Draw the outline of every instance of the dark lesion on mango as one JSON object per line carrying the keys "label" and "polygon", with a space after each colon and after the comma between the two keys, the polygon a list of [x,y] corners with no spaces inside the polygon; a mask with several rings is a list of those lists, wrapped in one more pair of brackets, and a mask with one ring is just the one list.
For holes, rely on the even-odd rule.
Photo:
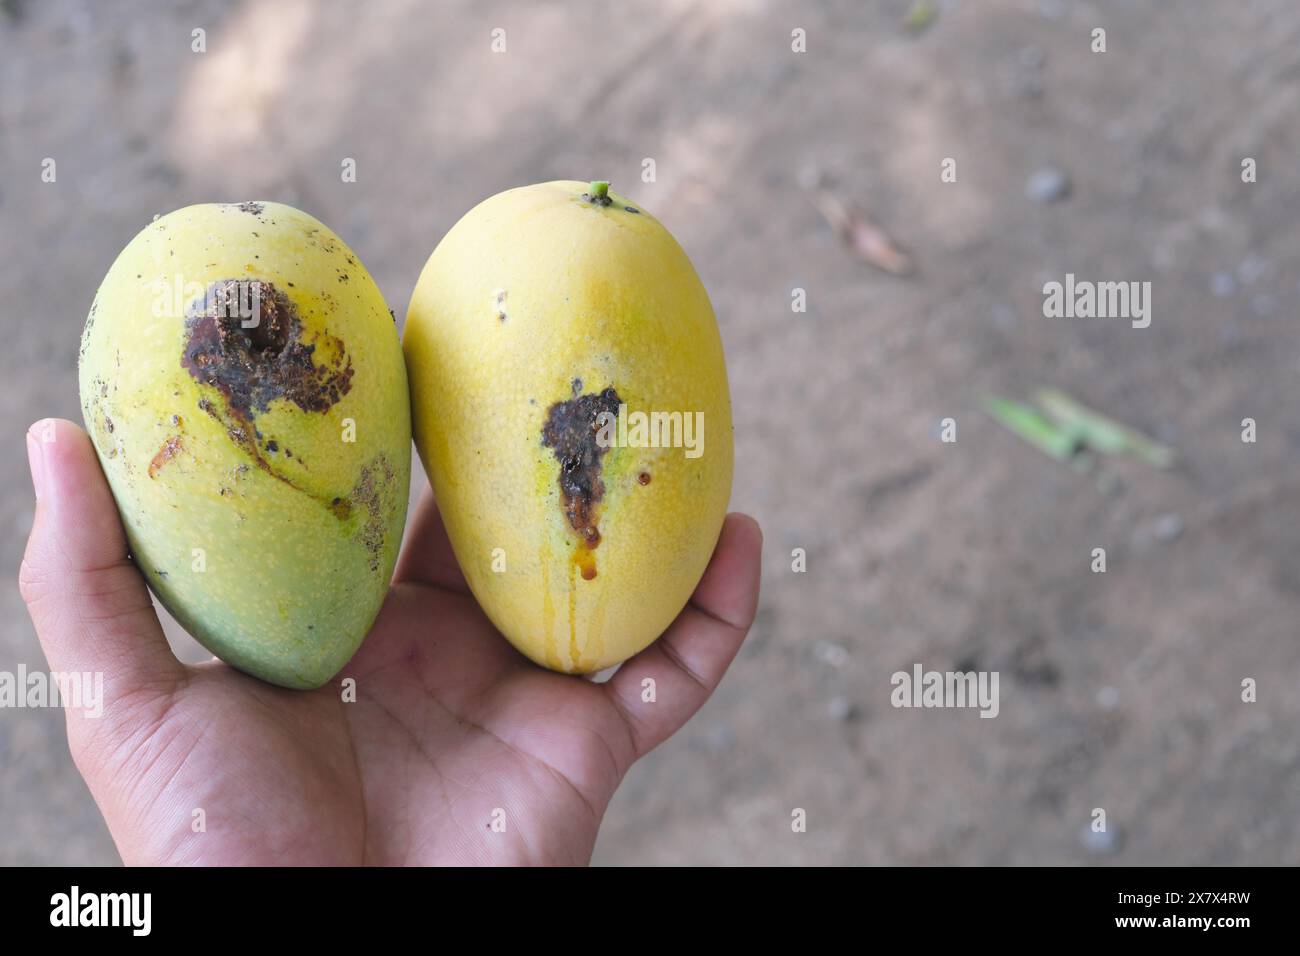
{"label": "dark lesion on mango", "polygon": [[386,455],[380,454],[369,464],[362,467],[357,481],[347,497],[334,497],[327,507],[340,522],[349,522],[355,513],[361,518],[356,536],[366,552],[370,571],[380,571],[386,538],[386,516],[392,508],[391,495],[395,474]]}
{"label": "dark lesion on mango", "polygon": [[[613,386],[596,393],[581,395],[581,380],[574,380],[574,398],[551,405],[542,432],[543,447],[551,448],[560,466],[558,480],[565,517],[578,536],[580,547],[589,551],[599,545],[601,537],[598,527],[598,507],[604,496],[605,488],[601,475],[603,457],[608,450],[598,440],[602,426],[616,419],[621,400]],[[584,560],[583,577],[589,579],[594,577],[594,564]]]}
{"label": "dark lesion on mango", "polygon": [[[325,497],[312,493],[269,461],[283,451],[279,441],[262,433],[254,421],[277,399],[286,399],[307,413],[324,413],[350,392],[354,371],[351,359],[340,339],[321,332],[308,342],[296,306],[286,294],[265,280],[228,279],[213,283],[187,310],[182,365],[196,381],[215,390],[199,397],[198,408],[224,429],[227,437],[263,471],[297,491],[319,500],[342,523],[348,523],[356,503],[369,514],[360,531],[361,542],[373,556],[382,550],[382,525],[376,517],[378,476],[391,483],[391,468],[385,461],[374,463],[348,497]],[[286,446],[282,456],[302,472],[306,464]],[[222,486],[223,497],[231,489]]]}
{"label": "dark lesion on mango", "polygon": [[233,417],[250,424],[254,414],[266,410],[270,402],[283,397],[308,412],[324,412],[349,392],[354,371],[349,357],[339,344],[330,363],[316,366],[313,357],[317,345],[306,343],[296,307],[286,294],[267,281],[231,279],[214,282],[188,309],[182,364],[198,382],[215,387]]}

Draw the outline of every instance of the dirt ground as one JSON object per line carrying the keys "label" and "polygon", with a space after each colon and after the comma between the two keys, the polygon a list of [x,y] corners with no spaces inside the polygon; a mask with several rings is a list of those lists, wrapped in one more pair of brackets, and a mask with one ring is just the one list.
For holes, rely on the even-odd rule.
{"label": "dirt ground", "polygon": [[[1300,508],[1298,395],[1300,6],[1286,0],[1242,2],[939,1],[932,23],[908,29],[909,0],[873,2],[368,3],[358,18],[347,4],[7,2],[0,5],[0,380],[0,575],[0,669],[45,666],[15,583],[33,507],[21,436],[36,417],[79,417],[75,367],[79,333],[97,284],[121,247],[154,215],[197,201],[273,199],[301,206],[335,228],[368,266],[400,319],[420,268],[440,236],[478,200],[509,186],[558,178],[607,178],[669,226],[693,258],[719,315],[733,389],[737,459],[733,507],[757,515],[767,534],[759,623],[716,696],[680,735],[635,768],[611,807],[595,853],[599,864],[1276,864],[1300,862]],[[118,862],[115,849],[68,755],[60,712],[0,711],[0,864]],[[1109,459],[1085,474],[1043,456],[979,410],[986,394],[1023,398],[1051,385],[1177,448],[1175,469]],[[1000,714],[892,708],[890,674],[914,666],[1000,672]],[[1152,322],[1044,318],[1042,284],[1065,277],[1152,282]],[[892,277],[848,253],[810,199],[816,183],[867,213],[916,258],[913,276]],[[1063,172],[1053,195],[1029,195],[1035,171]],[[1107,834],[1088,831],[1095,807],[1108,812]],[[1241,182],[1241,158],[1257,160],[1258,182]],[[357,160],[357,183],[340,182],[343,158]],[[1244,417],[1258,420],[1258,442],[1241,442]],[[1090,571],[1094,547],[1107,549],[1107,573]],[[490,51],[492,28],[506,29],[507,52]],[[957,182],[940,182],[940,163],[956,158]],[[57,182],[41,182],[43,158],[57,159]],[[207,53],[191,52],[192,29],[206,29]],[[1242,679],[1258,681],[1258,701],[1242,702]],[[1106,29],[1107,52],[1091,51],[1093,28]],[[792,312],[792,289],[806,289],[807,312]],[[807,811],[807,832],[791,832],[793,809]],[[806,549],[807,572],[792,572],[792,550]],[[807,52],[791,51],[793,29],[806,30]],[[940,441],[946,417],[956,420],[957,442]],[[655,159],[656,181],[641,181],[644,158]]]}

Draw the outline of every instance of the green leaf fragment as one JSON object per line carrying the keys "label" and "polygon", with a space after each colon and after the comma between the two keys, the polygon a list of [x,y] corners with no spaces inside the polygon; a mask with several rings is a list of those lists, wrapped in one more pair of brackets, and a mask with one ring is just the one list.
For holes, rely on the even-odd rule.
{"label": "green leaf fragment", "polygon": [[1039,405],[1053,418],[1065,428],[1072,429],[1080,435],[1083,444],[1103,454],[1114,455],[1130,454],[1158,468],[1169,468],[1174,462],[1174,450],[1156,442],[1146,436],[1082,405],[1066,394],[1057,390],[1047,389],[1038,392],[1036,396]]}
{"label": "green leaf fragment", "polygon": [[983,406],[990,416],[1024,440],[1058,461],[1069,461],[1082,447],[1082,435],[1077,428],[1059,424],[1045,417],[1033,408],[1001,397],[993,396],[985,399]]}

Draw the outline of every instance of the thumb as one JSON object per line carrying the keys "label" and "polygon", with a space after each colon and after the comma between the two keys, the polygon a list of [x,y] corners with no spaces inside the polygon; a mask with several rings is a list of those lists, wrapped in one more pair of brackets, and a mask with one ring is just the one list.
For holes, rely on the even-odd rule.
{"label": "thumb", "polygon": [[144,581],[129,558],[126,539],[114,501],[89,438],[81,428],[65,420],[47,419],[33,425],[26,438],[37,502],[36,516],[20,572],[20,588],[51,669],[57,672],[102,672],[110,701],[154,684],[164,691],[184,676],[184,668],[170,651]]}

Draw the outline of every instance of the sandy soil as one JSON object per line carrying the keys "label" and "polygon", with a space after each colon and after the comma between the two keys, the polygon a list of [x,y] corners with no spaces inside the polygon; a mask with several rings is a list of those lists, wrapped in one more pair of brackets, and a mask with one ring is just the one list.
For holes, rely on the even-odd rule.
{"label": "sandy soil", "polygon": [[[591,25],[608,4],[370,2],[356,20],[339,3],[7,3],[0,14],[0,379],[0,575],[0,669],[44,666],[14,582],[32,512],[21,434],[40,415],[79,416],[75,370],[78,335],[96,286],[119,249],[154,215],[192,202],[262,198],[298,204],[333,226],[366,262],[400,318],[423,261],[439,237],[477,200],[508,186],[555,178],[608,178],[668,224],[692,256],[718,311],[732,378],[737,446],[734,506],[759,516],[768,536],[759,624],[716,697],[683,733],[635,768],[613,804],[596,851],[598,863],[1294,863],[1300,860],[1300,523],[1297,306],[1300,7],[1287,1],[1162,3],[995,0],[940,3],[937,19],[917,35],[903,25],[910,1],[630,3],[601,30]],[[67,753],[60,713],[0,712],[0,863],[116,863],[117,853]],[[1112,460],[1085,475],[1039,454],[978,410],[987,393],[1024,397],[1052,385],[1177,447],[1181,463],[1169,472]],[[1153,324],[1043,318],[1041,286],[1070,272],[1082,278],[1152,282]],[[1000,672],[1001,714],[892,708],[890,674],[923,666]],[[894,278],[848,255],[809,198],[814,181],[864,210],[916,257],[916,274]],[[1032,174],[1047,166],[1069,175],[1069,194],[1049,203],[1025,195]],[[1092,807],[1110,815],[1105,839],[1086,835]],[[1107,548],[1108,573],[1090,573],[1092,548]],[[1241,183],[1241,157],[1257,159],[1258,183]],[[507,54],[490,52],[491,28],[507,29]],[[1258,419],[1258,443],[1239,440],[1246,416]],[[57,159],[57,183],[40,181],[42,158]],[[957,159],[957,182],[939,182],[944,157]],[[357,160],[358,182],[339,181],[344,157]],[[940,442],[942,418],[956,419],[958,441]],[[1092,53],[1090,32],[1107,29],[1107,53]],[[206,29],[208,53],[190,52],[195,27]],[[807,833],[791,832],[792,809],[807,810]],[[1258,702],[1240,700],[1245,677],[1258,680]],[[793,28],[807,30],[807,53],[791,52]],[[807,313],[791,312],[793,288],[807,290]],[[791,571],[794,548],[806,549],[807,573]],[[641,182],[643,158],[656,160],[657,181]]]}

